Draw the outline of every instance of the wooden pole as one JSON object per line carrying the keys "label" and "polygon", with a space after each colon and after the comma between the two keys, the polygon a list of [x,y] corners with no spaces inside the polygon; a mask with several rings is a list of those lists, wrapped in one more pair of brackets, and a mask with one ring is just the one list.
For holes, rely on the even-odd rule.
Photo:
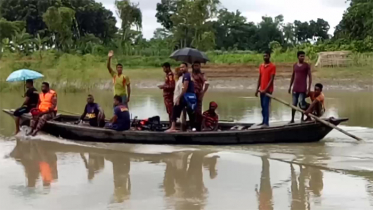
{"label": "wooden pole", "polygon": [[[313,118],[317,121],[323,124],[339,131],[350,137],[356,139],[354,140],[362,141],[362,139],[356,136],[345,131],[331,123],[321,119],[311,114],[308,115]],[[286,102],[273,96],[273,95],[266,93],[267,96],[287,106],[291,107],[291,108],[304,114],[305,114],[305,111]]]}

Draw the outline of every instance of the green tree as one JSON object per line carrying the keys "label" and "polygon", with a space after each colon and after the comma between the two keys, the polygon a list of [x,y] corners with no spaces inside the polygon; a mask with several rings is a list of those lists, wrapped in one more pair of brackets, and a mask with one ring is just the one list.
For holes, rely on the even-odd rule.
{"label": "green tree", "polygon": [[171,19],[172,15],[177,12],[177,2],[179,1],[171,0],[161,0],[161,2],[157,4],[156,10],[157,12],[155,17],[157,18],[157,22],[161,24],[165,29],[170,30],[174,27],[173,23]]}
{"label": "green tree", "polygon": [[350,0],[350,6],[344,14],[342,19],[338,26],[337,26],[334,34],[336,38],[345,38],[355,40],[362,40],[369,36],[373,36],[373,0]]}
{"label": "green tree", "polygon": [[256,47],[255,47],[257,51],[263,51],[268,49],[269,47],[269,43],[273,41],[276,41],[282,45],[283,43],[283,34],[281,30],[281,29],[283,22],[283,17],[284,16],[280,15],[274,18],[266,16],[262,17],[262,21],[258,24],[258,31],[256,35]]}
{"label": "green tree", "polygon": [[43,16],[43,19],[48,27],[49,31],[53,33],[53,37],[55,46],[59,49],[63,50],[64,51],[68,51],[70,48],[72,44],[73,39],[72,41],[73,34],[71,29],[75,21],[75,11],[67,7],[60,7],[58,8],[53,6],[49,8]]}
{"label": "green tree", "polygon": [[128,0],[116,0],[115,3],[117,9],[117,13],[120,18],[121,18],[122,22],[121,26],[122,32],[122,41],[128,42],[131,34],[131,27],[136,27],[139,31],[142,27],[142,13],[139,7],[139,4],[136,4],[132,3]]}

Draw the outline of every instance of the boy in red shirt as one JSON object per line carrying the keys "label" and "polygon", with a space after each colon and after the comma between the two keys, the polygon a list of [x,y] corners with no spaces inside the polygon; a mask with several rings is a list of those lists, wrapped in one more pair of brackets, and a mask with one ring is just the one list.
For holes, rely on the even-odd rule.
{"label": "boy in red shirt", "polygon": [[271,54],[268,50],[264,53],[263,60],[264,58],[264,63],[260,65],[258,82],[257,89],[255,95],[257,97],[258,97],[258,93],[260,93],[261,104],[262,110],[263,121],[260,125],[264,127],[268,127],[269,125],[269,118],[270,112],[269,114],[271,98],[266,95],[268,92],[268,94],[272,94],[274,90],[274,80],[276,72],[276,66],[272,63],[270,61]]}

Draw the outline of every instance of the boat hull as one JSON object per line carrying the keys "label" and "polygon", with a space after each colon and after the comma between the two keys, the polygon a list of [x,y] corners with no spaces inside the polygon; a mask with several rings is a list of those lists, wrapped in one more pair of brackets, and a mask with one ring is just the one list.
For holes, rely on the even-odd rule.
{"label": "boat hull", "polygon": [[[44,127],[43,131],[55,136],[73,140],[95,142],[113,142],[149,144],[178,144],[201,145],[222,145],[253,144],[276,143],[297,143],[316,142],[321,140],[333,129],[322,124],[314,122],[300,123],[296,124],[275,126],[263,129],[259,128],[240,131],[203,132],[189,132],[169,133],[159,132],[137,131],[131,131],[119,132],[110,130],[85,126],[81,126],[54,121],[48,121]],[[346,119],[328,120],[335,125],[348,120]],[[233,126],[240,123],[224,123]],[[9,114],[13,114],[8,110],[3,111]],[[24,120],[29,120],[25,116]]]}

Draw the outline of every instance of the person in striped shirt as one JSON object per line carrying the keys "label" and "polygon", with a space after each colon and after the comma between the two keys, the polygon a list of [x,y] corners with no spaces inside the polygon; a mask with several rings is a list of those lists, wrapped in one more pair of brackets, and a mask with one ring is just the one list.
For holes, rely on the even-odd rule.
{"label": "person in striped shirt", "polygon": [[203,131],[217,131],[218,129],[218,124],[219,118],[217,113],[215,112],[218,106],[217,103],[213,102],[210,102],[209,106],[209,110],[208,110],[203,113],[202,128]]}

